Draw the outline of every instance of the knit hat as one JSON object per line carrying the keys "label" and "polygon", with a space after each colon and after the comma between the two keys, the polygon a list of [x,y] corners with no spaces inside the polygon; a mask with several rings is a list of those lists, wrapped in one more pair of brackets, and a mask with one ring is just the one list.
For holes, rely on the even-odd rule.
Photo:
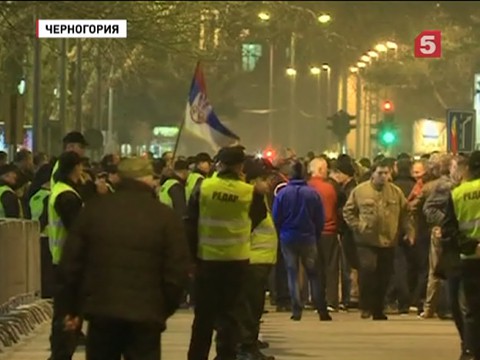
{"label": "knit hat", "polygon": [[135,179],[154,175],[153,167],[150,160],[142,158],[128,158],[121,161],[118,166],[118,171],[119,175],[123,178],[128,178]]}
{"label": "knit hat", "polygon": [[17,168],[14,164],[5,164],[7,165],[0,166],[0,176],[6,175],[7,174],[11,172],[17,172],[18,169]]}
{"label": "knit hat", "polygon": [[218,154],[218,160],[225,165],[230,166],[240,164],[244,162],[246,157],[243,146],[235,146],[233,147],[225,147],[220,150]]}
{"label": "knit hat", "polygon": [[469,159],[468,164],[470,171],[479,171],[480,169],[480,151],[478,150],[474,150],[470,155]]}
{"label": "knit hat", "polygon": [[45,164],[39,168],[35,176],[35,178],[38,184],[44,184],[48,182],[49,182],[52,173],[53,167],[51,164]]}
{"label": "knit hat", "polygon": [[347,155],[340,155],[337,160],[336,163],[336,167],[338,171],[348,176],[353,177],[355,173],[355,169],[352,163],[352,159]]}

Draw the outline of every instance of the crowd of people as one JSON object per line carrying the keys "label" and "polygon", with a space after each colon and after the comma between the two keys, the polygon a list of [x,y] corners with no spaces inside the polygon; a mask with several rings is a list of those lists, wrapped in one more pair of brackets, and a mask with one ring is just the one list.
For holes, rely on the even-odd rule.
{"label": "crowd of people", "polygon": [[82,319],[88,319],[87,359],[112,360],[124,355],[131,359],[160,359],[159,339],[166,326],[166,320],[180,307],[195,309],[188,360],[207,360],[215,330],[217,360],[261,360],[275,358],[261,352],[270,345],[258,338],[267,293],[277,312],[290,312],[292,321],[300,321],[305,310],[313,307],[321,321],[331,321],[335,313],[358,307],[362,319],[387,320],[387,314],[407,315],[414,310],[419,318],[453,319],[461,337],[463,359],[480,359],[479,346],[480,246],[480,203],[469,205],[468,201],[480,199],[480,153],[453,155],[434,152],[416,159],[404,153],[394,158],[382,156],[357,161],[345,154],[333,159],[311,153],[300,159],[290,149],[284,156],[273,161],[246,154],[242,146],[222,148],[213,158],[207,152],[184,158],[167,151],[159,160],[150,155],[121,159],[118,155],[108,154],[98,163],[91,163],[85,157],[86,141],[81,133],[71,132],[63,138],[64,151],[57,159],[20,149],[12,163],[7,163],[6,154],[0,153],[0,218],[24,218],[40,221],[42,241],[42,296],[54,298],[51,343],[51,360],[70,359],[81,339]]}

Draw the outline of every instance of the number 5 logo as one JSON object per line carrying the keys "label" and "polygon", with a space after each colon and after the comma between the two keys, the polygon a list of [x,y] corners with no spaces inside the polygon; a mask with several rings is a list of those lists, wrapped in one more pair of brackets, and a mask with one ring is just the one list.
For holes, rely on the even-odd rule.
{"label": "number 5 logo", "polygon": [[416,58],[440,58],[442,53],[441,42],[441,31],[437,30],[428,30],[420,33],[415,39],[414,50],[414,54]]}

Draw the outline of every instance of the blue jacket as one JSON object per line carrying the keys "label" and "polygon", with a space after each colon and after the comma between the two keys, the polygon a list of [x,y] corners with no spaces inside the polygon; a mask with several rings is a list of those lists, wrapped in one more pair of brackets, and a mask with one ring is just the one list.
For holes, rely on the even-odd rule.
{"label": "blue jacket", "polygon": [[292,242],[316,242],[320,237],[325,223],[324,209],[321,198],[315,190],[307,185],[304,180],[291,180],[278,194],[274,200],[272,213],[274,220],[281,242],[287,243]]}

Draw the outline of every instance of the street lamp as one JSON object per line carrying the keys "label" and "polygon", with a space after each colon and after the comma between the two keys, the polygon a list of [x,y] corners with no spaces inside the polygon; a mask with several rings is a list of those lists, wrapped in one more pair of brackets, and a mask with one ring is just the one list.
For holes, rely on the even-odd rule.
{"label": "street lamp", "polygon": [[325,64],[322,65],[322,70],[329,71],[330,71],[330,67],[329,65],[325,63]]}
{"label": "street lamp", "polygon": [[360,62],[362,61],[358,62],[356,63],[358,64],[356,64],[358,68],[364,68],[368,65],[364,62]]}
{"label": "street lamp", "polygon": [[321,24],[325,24],[329,23],[332,19],[332,17],[328,14],[320,14],[322,15],[318,16],[318,20]]}
{"label": "street lamp", "polygon": [[360,60],[366,63],[370,63],[371,62],[371,58],[367,55],[362,55],[364,56],[361,56]]}
{"label": "street lamp", "polygon": [[368,56],[371,58],[378,58],[379,56],[378,52],[371,50],[367,52]]}
{"label": "street lamp", "polygon": [[393,50],[397,50],[398,49],[398,45],[395,42],[389,41],[386,42],[386,47],[389,49]]}
{"label": "street lamp", "polygon": [[262,21],[269,21],[270,19],[270,14],[266,12],[261,12],[258,14],[258,18]]}
{"label": "street lamp", "polygon": [[294,68],[290,67],[286,69],[286,75],[290,77],[295,77],[297,73],[297,72]]}
{"label": "street lamp", "polygon": [[320,75],[321,71],[322,70],[318,67],[314,66],[315,67],[311,67],[310,70],[311,75]]}
{"label": "street lamp", "polygon": [[387,52],[388,50],[387,46],[385,44],[381,43],[380,43],[375,46],[375,50],[378,52]]}
{"label": "street lamp", "polygon": [[24,95],[26,88],[26,83],[25,79],[21,79],[18,85],[17,86],[17,90],[19,95]]}
{"label": "street lamp", "polygon": [[359,69],[358,67],[352,66],[349,68],[349,71],[352,73],[358,73]]}

